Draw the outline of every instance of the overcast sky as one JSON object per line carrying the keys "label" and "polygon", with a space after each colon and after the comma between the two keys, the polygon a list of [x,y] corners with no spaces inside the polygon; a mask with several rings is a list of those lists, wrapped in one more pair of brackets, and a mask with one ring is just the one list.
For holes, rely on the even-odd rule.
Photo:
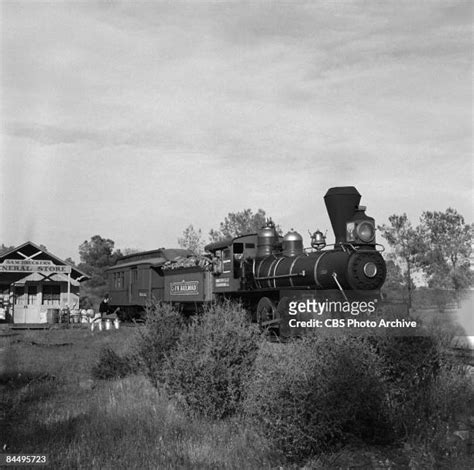
{"label": "overcast sky", "polygon": [[0,4],[1,23],[0,122],[0,243],[16,245],[29,240],[47,246],[56,256],[78,258],[78,245],[95,234],[114,240],[117,248],[149,249],[175,246],[186,225],[192,224],[206,234],[230,213],[248,208],[266,210],[285,231],[295,227],[308,241],[307,230],[331,229],[322,198],[330,186],[356,185],[376,223],[387,223],[388,215],[405,212],[415,224],[423,210],[444,210],[451,205],[472,222],[472,1],[385,1],[120,2],[108,1],[26,2],[2,0]]}

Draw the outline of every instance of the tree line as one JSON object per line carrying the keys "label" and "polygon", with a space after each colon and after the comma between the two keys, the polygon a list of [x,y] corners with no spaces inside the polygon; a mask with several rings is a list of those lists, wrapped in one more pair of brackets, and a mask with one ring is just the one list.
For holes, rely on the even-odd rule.
{"label": "tree line", "polygon": [[[180,247],[187,249],[197,255],[203,254],[206,243],[218,242],[222,240],[231,239],[246,234],[255,233],[264,226],[268,217],[263,209],[259,209],[255,214],[251,209],[246,209],[242,211],[228,214],[220,225],[218,229],[211,229],[209,233],[208,242],[205,241],[201,229],[195,229],[191,223],[183,232],[182,237],[178,238],[178,243]],[[282,233],[280,226],[276,225],[276,229],[278,233]]]}
{"label": "tree line", "polygon": [[413,226],[405,212],[401,215],[393,215],[389,217],[389,223],[377,227],[393,251],[388,256],[391,262],[388,266],[388,283],[405,287],[408,293],[408,302],[411,303],[414,286],[414,275],[418,273],[422,274],[429,288],[452,289],[456,291],[472,286],[472,272],[470,259],[472,254],[472,239],[473,225],[465,223],[464,217],[451,207],[444,212],[436,211],[423,211],[418,226]]}

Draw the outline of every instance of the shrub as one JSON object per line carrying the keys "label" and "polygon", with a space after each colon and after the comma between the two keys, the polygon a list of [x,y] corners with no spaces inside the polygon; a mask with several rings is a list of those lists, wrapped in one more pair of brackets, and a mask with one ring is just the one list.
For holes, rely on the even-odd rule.
{"label": "shrub", "polygon": [[126,377],[135,371],[134,363],[137,361],[131,356],[127,357],[123,357],[119,355],[113,350],[108,347],[104,347],[100,352],[98,361],[92,368],[92,376],[97,379],[113,379]]}
{"label": "shrub", "polygon": [[424,442],[442,448],[442,442],[450,425],[454,425],[460,416],[469,416],[474,414],[473,389],[465,367],[457,358],[452,355],[443,336],[432,336],[428,337],[390,337],[377,339],[377,350],[383,362],[383,372],[386,379],[388,411],[394,432],[399,439],[417,443]]}
{"label": "shrub", "polygon": [[387,436],[389,429],[389,424],[385,409],[385,399],[380,360],[368,342],[362,338],[310,336],[284,345],[268,344],[263,348],[256,361],[255,371],[248,383],[248,391],[244,407],[246,415],[260,426],[264,432],[289,460],[297,460],[317,454],[330,446],[335,447],[354,437],[371,442],[376,440],[377,435]]}
{"label": "shrub", "polygon": [[202,316],[194,317],[193,322],[182,332],[173,354],[166,359],[165,379],[168,392],[178,397],[187,410],[212,418],[221,418],[232,415],[238,411],[243,397],[244,383],[253,366],[260,342],[260,335],[255,325],[249,324],[246,312],[238,305],[226,301],[226,303],[210,307]]}
{"label": "shrub", "polygon": [[174,349],[182,331],[185,326],[185,321],[181,314],[169,304],[156,303],[148,306],[147,311],[145,329],[141,336],[137,349],[139,355],[144,366],[146,374],[155,386],[163,382],[163,366],[166,358],[170,356]]}

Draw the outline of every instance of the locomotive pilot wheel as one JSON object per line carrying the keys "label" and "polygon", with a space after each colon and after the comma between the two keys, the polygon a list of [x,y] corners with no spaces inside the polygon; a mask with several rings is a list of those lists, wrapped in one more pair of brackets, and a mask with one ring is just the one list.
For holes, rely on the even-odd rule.
{"label": "locomotive pilot wheel", "polygon": [[274,302],[267,297],[262,297],[259,301],[257,307],[256,316],[257,322],[262,329],[266,329],[268,328],[273,330],[278,328],[279,324],[279,316]]}

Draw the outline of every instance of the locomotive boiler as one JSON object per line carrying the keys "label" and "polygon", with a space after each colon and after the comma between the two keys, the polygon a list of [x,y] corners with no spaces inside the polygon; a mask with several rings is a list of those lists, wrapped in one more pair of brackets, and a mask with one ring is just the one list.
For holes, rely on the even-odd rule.
{"label": "locomotive boiler", "polygon": [[256,258],[253,262],[253,276],[256,288],[302,288],[325,289],[376,290],[382,286],[386,275],[385,262],[376,247],[374,219],[365,215],[365,207],[359,205],[361,196],[354,187],[330,188],[325,197],[325,202],[335,235],[335,242],[331,249],[325,249],[325,240],[321,232],[315,232],[312,237],[312,252],[305,251],[302,238],[297,232],[291,231],[280,241],[274,226],[270,223],[258,233],[258,245]]}

